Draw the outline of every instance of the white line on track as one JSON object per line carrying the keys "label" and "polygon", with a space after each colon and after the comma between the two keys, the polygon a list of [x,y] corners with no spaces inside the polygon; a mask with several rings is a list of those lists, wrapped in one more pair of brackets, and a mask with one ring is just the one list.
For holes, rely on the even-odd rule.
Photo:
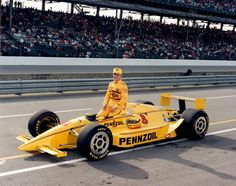
{"label": "white line on track", "polygon": [[214,125],[227,123],[234,122],[236,121],[236,119],[233,119],[229,120],[221,121],[210,123],[210,125]]}
{"label": "white line on track", "polygon": [[211,97],[206,97],[207,100],[215,99],[219,99],[230,98],[236,97],[236,95],[228,95],[226,96]]}
{"label": "white line on track", "polygon": [[4,160],[0,161],[0,165],[5,164],[5,162],[7,161]]}
{"label": "white line on track", "polygon": [[[80,159],[76,159],[62,162],[58,163],[44,165],[33,167],[21,169],[11,171],[0,173],[0,177],[8,176],[23,173],[28,172],[35,171],[43,169],[50,168],[66,164],[70,164],[79,162],[86,161],[86,158],[78,158]],[[136,151],[153,147],[161,146],[173,143],[179,143],[177,142],[187,141],[188,139],[184,138],[186,139],[182,139],[171,141],[165,142],[157,144],[148,145],[148,146],[139,147],[131,149],[124,150],[115,152],[111,152],[109,155],[109,156],[118,155],[116,154],[121,154],[129,152]],[[236,128],[232,128],[230,129],[222,130],[214,132],[207,134],[207,136],[223,133],[229,132],[236,131]]]}
{"label": "white line on track", "polygon": [[[56,113],[61,113],[74,112],[81,111],[94,110],[91,108],[82,108],[84,109],[80,109],[68,110],[56,111],[52,111]],[[0,116],[0,119],[6,118],[21,117],[30,116],[34,114],[35,113],[27,113],[29,114],[24,114],[12,115]]]}

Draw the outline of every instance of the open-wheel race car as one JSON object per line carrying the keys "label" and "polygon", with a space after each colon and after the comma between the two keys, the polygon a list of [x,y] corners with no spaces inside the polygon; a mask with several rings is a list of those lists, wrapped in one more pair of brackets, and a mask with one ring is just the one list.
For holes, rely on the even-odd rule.
{"label": "open-wheel race car", "polygon": [[[17,148],[27,152],[38,151],[44,153],[48,153],[57,157],[62,157],[67,156],[67,152],[63,149],[77,149],[80,154],[91,160],[98,160],[106,157],[112,147],[127,148],[158,141],[178,137],[185,137],[195,139],[200,139],[204,137],[207,132],[209,124],[208,114],[204,111],[205,107],[205,98],[191,98],[172,95],[168,93],[164,93],[160,95],[160,106],[155,106],[151,101],[144,101],[140,100],[134,103],[128,103],[126,110],[120,114],[111,118],[102,118],[96,119],[96,115],[87,114],[83,116],[73,119],[61,124],[58,116],[53,112],[46,110],[42,110],[34,114],[28,122],[28,129],[33,138],[30,138],[25,135],[18,136],[17,138],[25,143]],[[173,109],[169,108],[172,99],[178,99],[179,109]],[[186,108],[186,101],[194,102],[194,108]]]}

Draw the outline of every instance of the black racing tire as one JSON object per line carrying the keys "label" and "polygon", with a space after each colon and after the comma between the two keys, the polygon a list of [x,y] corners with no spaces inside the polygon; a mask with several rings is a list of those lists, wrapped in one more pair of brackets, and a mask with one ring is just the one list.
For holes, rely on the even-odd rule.
{"label": "black racing tire", "polygon": [[154,107],[154,103],[150,101],[142,100],[136,100],[135,103],[137,103],[149,105],[153,105]]}
{"label": "black racing tire", "polygon": [[77,148],[80,154],[90,160],[99,160],[104,158],[109,154],[113,141],[112,134],[109,128],[103,125],[97,124],[90,124],[86,126],[85,126],[80,132],[77,139]]}
{"label": "black racing tire", "polygon": [[34,137],[35,137],[52,128],[60,124],[60,121],[58,116],[53,112],[46,110],[41,110],[37,112],[30,118],[30,119],[28,123],[28,129],[30,134]]}
{"label": "black racing tire", "polygon": [[202,110],[197,110],[192,108],[188,108],[190,109],[187,109],[183,112],[182,117],[184,120],[182,124],[176,130],[177,136],[180,137],[187,137],[193,139],[202,139],[206,134],[208,130],[209,124],[209,118],[206,112]]}

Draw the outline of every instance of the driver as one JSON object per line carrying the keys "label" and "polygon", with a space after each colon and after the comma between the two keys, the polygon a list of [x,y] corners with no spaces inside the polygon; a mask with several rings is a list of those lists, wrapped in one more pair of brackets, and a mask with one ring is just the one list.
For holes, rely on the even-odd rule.
{"label": "driver", "polygon": [[122,69],[120,68],[114,68],[113,71],[113,75],[114,81],[110,82],[108,87],[107,92],[105,96],[102,109],[99,112],[96,117],[98,118],[103,117],[112,117],[121,113],[121,111],[125,110],[127,101],[128,99],[128,88],[126,84],[126,83],[121,80],[122,73]]}

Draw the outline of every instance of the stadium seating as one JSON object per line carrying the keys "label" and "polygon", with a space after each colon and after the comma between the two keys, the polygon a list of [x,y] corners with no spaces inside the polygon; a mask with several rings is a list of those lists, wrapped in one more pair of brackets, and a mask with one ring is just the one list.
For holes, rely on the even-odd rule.
{"label": "stadium seating", "polygon": [[[2,29],[2,54],[8,56],[39,56],[72,57],[84,57],[107,58],[145,58],[152,59],[156,58],[169,59],[213,59],[236,60],[236,36],[235,31],[224,31],[206,28],[203,30],[198,28],[182,26],[162,24],[158,22],[153,22],[127,19],[123,20],[123,25],[120,32],[119,41],[117,40],[117,36],[115,30],[115,18],[109,17],[97,17],[80,14],[71,14],[59,12],[45,11],[41,11],[30,8],[14,8],[13,15],[13,28],[11,33],[8,28],[9,12],[7,6],[2,6],[2,16],[1,14],[3,28]],[[205,2],[198,0],[194,0],[197,2]],[[188,29],[188,38],[186,35]]]}

